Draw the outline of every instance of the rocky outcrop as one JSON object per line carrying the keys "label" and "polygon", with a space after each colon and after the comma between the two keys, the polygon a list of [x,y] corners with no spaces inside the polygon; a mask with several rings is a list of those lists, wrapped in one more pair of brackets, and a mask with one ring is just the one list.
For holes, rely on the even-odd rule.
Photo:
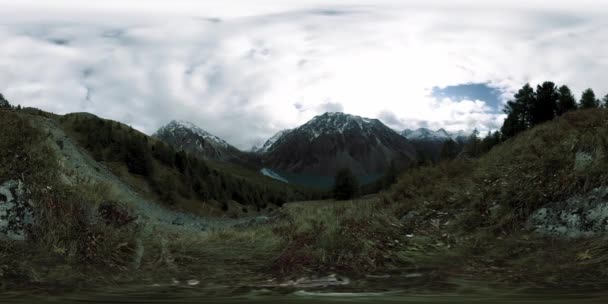
{"label": "rocky outcrop", "polygon": [[21,181],[14,180],[10,180],[0,184],[0,239],[7,240],[21,241],[26,239],[28,230],[33,222],[33,207],[32,203],[27,197],[27,192],[24,185]]}
{"label": "rocky outcrop", "polygon": [[608,187],[594,189],[594,190],[586,194],[574,196],[569,199],[562,202],[552,203],[544,206],[531,215],[528,221],[530,228],[541,234],[556,235],[574,238],[596,236],[608,232]]}

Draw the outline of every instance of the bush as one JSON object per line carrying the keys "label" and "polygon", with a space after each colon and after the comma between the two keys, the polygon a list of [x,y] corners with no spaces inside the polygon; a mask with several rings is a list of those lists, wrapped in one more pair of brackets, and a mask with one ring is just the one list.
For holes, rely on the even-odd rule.
{"label": "bush", "polygon": [[359,182],[350,169],[342,169],[338,171],[336,176],[333,190],[334,198],[337,200],[346,200],[351,199],[357,196],[359,192]]}

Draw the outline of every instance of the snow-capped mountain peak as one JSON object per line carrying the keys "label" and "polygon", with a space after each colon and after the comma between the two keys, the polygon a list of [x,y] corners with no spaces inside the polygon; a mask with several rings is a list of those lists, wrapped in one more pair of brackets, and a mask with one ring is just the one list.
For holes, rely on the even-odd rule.
{"label": "snow-capped mountain peak", "polygon": [[340,112],[328,112],[321,115],[317,115],[305,124],[295,130],[308,133],[310,137],[310,140],[314,139],[323,134],[333,134],[338,133],[343,134],[345,130],[356,128],[361,129],[365,134],[370,133],[370,128],[382,123],[376,119],[371,119],[349,114],[347,114]]}
{"label": "snow-capped mountain peak", "polygon": [[316,116],[304,124],[290,131],[280,135],[264,155],[264,159],[269,168],[278,169],[285,172],[323,176],[334,176],[339,169],[346,167],[351,168],[355,174],[360,175],[376,174],[384,171],[392,161],[402,165],[407,165],[415,159],[416,153],[413,146],[396,132],[388,127],[378,120],[337,112],[329,112]]}
{"label": "snow-capped mountain peak", "polygon": [[170,123],[159,129],[157,133],[166,132],[175,133],[176,131],[186,129],[190,131],[208,141],[226,148],[231,147],[227,142],[220,138],[202,129],[196,125],[190,122],[181,120],[172,120]]}

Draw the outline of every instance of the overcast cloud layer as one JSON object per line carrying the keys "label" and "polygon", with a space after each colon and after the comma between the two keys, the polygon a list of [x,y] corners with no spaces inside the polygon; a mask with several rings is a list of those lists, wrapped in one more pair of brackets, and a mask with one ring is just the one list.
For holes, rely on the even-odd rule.
{"label": "overcast cloud layer", "polygon": [[260,143],[279,130],[296,126],[325,111],[341,111],[362,116],[379,118],[395,129],[426,127],[452,130],[477,128],[483,130],[499,128],[504,116],[486,101],[431,95],[433,88],[472,83],[485,83],[501,92],[504,103],[524,82],[536,83],[547,80],[569,85],[578,95],[584,88],[593,87],[600,96],[608,92],[608,8],[594,1],[576,1],[576,6],[554,1],[548,11],[540,1],[451,1],[450,7],[442,6],[440,1],[317,1],[211,1],[207,4],[188,1],[54,1],[44,7],[31,0],[9,2],[0,0],[0,91],[14,103],[60,113],[85,111],[127,123],[149,134],[172,119],[187,119],[244,150]]}

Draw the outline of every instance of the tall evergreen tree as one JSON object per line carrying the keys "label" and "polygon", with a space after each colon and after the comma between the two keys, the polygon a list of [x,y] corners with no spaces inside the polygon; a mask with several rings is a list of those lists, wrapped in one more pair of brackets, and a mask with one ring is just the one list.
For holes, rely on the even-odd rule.
{"label": "tall evergreen tree", "polygon": [[531,125],[536,125],[553,119],[557,110],[557,104],[559,96],[558,94],[556,85],[553,82],[547,81],[542,84],[543,85],[538,85],[536,91],[536,97],[535,101],[531,105],[530,111],[531,117]]}
{"label": "tall evergreen tree", "polygon": [[2,94],[0,92],[0,109],[2,108],[6,108],[10,109],[11,107],[10,103],[6,100]]}
{"label": "tall evergreen tree", "polygon": [[480,155],[481,141],[479,137],[479,132],[476,128],[469,137],[465,146],[463,150],[466,155],[470,157],[477,157]]}
{"label": "tall evergreen tree", "polygon": [[604,108],[608,108],[608,94],[606,95],[602,98],[602,105]]}
{"label": "tall evergreen tree", "polygon": [[558,96],[557,109],[556,114],[559,116],[567,112],[577,109],[577,105],[575,97],[572,93],[569,87],[563,84],[558,90]]}
{"label": "tall evergreen tree", "polygon": [[450,160],[456,158],[459,152],[459,147],[457,143],[453,140],[449,139],[443,143],[440,154],[440,160]]}
{"label": "tall evergreen tree", "polygon": [[505,107],[504,112],[507,116],[501,129],[501,132],[505,138],[511,137],[527,129],[532,126],[531,111],[532,106],[536,101],[536,95],[532,87],[528,84],[525,84],[514,96],[516,100],[508,101]]}
{"label": "tall evergreen tree", "polygon": [[599,105],[599,101],[596,97],[595,93],[594,92],[591,88],[587,88],[582,94],[580,102],[581,108],[585,109],[592,108],[597,108]]}

